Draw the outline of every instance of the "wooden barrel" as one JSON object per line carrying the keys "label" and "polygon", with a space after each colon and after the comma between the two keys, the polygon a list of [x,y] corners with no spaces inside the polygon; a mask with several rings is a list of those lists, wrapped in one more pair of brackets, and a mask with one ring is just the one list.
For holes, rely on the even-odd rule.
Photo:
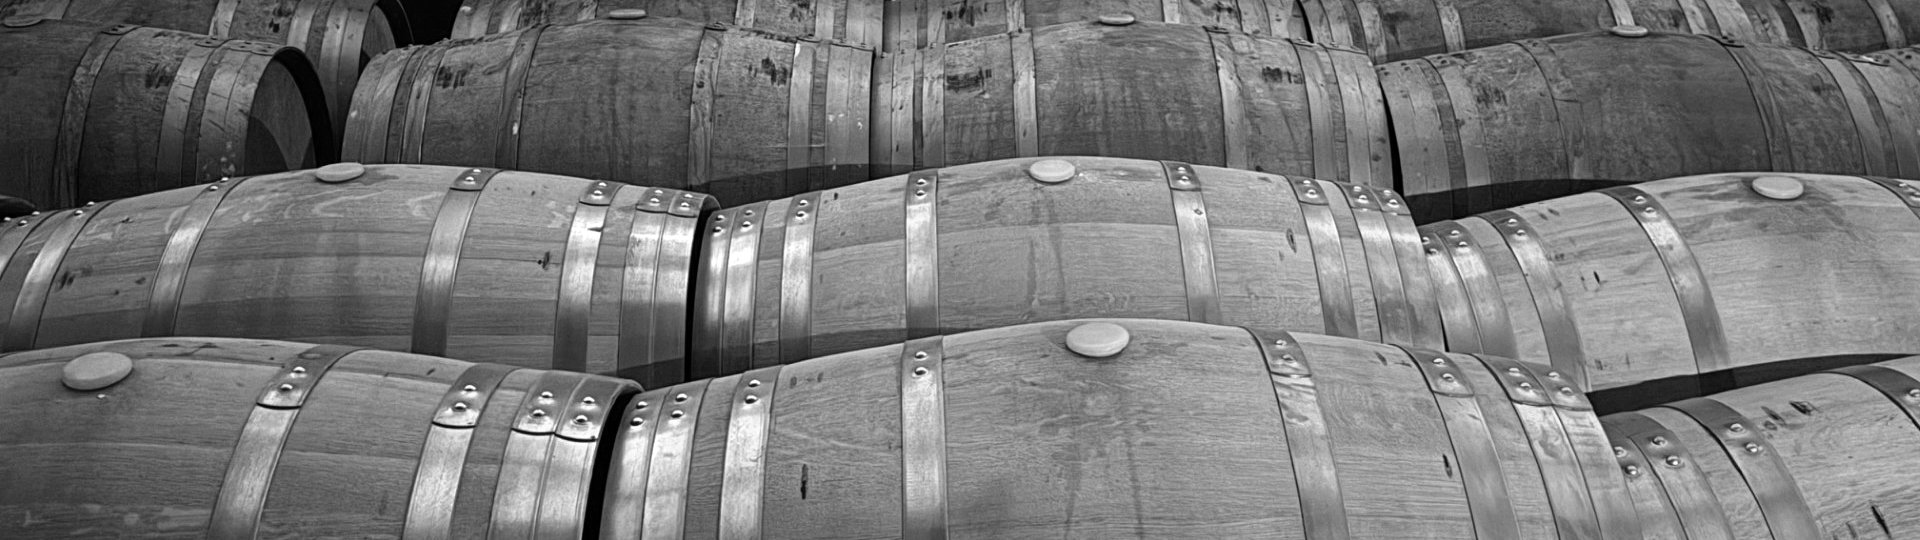
{"label": "wooden barrel", "polygon": [[[493,538],[575,537],[592,528],[590,496],[597,456],[611,449],[609,414],[640,388],[629,381],[568,372],[536,370],[329,345],[209,338],[124,340],[0,356],[0,402],[16,413],[0,423],[0,481],[0,533],[10,538],[101,537],[326,537]],[[116,365],[131,371],[100,371]]]}
{"label": "wooden barrel", "polygon": [[1585,399],[1533,363],[1404,349],[1358,340],[1181,322],[1127,319],[1036,323],[912,341],[651,390],[626,406],[610,461],[600,532],[608,538],[706,537],[893,538],[940,530],[957,537],[1352,538],[1640,538],[1622,474]]}
{"label": "wooden barrel", "polygon": [[648,382],[685,380],[682,374],[687,292],[699,215],[718,205],[704,195],[548,175],[433,166],[340,166],[244,178],[15,220],[0,233],[0,316],[0,349],[16,350],[137,337],[194,335],[306,340],[457,357],[506,364],[620,375]]}
{"label": "wooden barrel", "polygon": [[1300,42],[1210,31],[1191,25],[1137,23],[1115,26],[1088,22],[1058,25],[884,55],[875,67],[873,160],[888,173],[1013,157],[1077,154],[1180,161],[1383,186],[1394,172],[1384,107],[1375,76],[1364,54]]}
{"label": "wooden barrel", "polygon": [[369,66],[348,121],[344,156],[351,161],[489,165],[535,171],[636,182],[712,193],[724,200],[750,201],[867,180],[867,120],[872,52],[844,45],[670,20],[607,20],[539,27],[484,38],[400,50],[381,56]]}
{"label": "wooden barrel", "polygon": [[1775,171],[1920,177],[1920,80],[1880,59],[1679,34],[1652,34],[1636,38],[1600,33],[1547,38],[1379,66],[1399,150],[1401,189],[1423,222],[1497,209],[1491,199],[1495,193],[1519,191],[1536,200],[1573,193],[1576,183],[1532,179],[1604,179],[1636,182],[1690,174],[1738,171]]}
{"label": "wooden barrel", "polygon": [[1678,178],[1604,190],[1421,227],[1450,350],[1543,358],[1598,389],[1797,359],[1849,355],[1906,354],[1920,349],[1920,215],[1920,182],[1807,174],[1739,173]]}
{"label": "wooden barrel", "polygon": [[1913,497],[1913,486],[1920,485],[1920,460],[1912,450],[1920,444],[1915,395],[1920,395],[1920,356],[1788,379],[1639,411],[1609,415],[1601,419],[1617,450],[1631,455],[1639,463],[1625,469],[1637,505],[1650,526],[1664,521],[1663,529],[1684,531],[1682,538],[1833,538],[1896,539],[1920,536],[1920,498]]}
{"label": "wooden barrel", "polygon": [[621,16],[683,19],[703,23],[718,23],[794,36],[808,36],[824,40],[842,42],[866,49],[877,49],[880,44],[883,4],[892,4],[881,0],[746,0],[728,1],[706,0],[464,0],[453,23],[452,38],[461,39],[511,31],[541,24],[566,23],[610,16],[621,10]]}
{"label": "wooden barrel", "polygon": [[[361,68],[374,56],[401,45],[412,43],[411,30],[402,3],[395,0],[0,0],[0,18],[32,17],[133,24],[228,38],[285,44],[307,52],[327,96],[327,109],[332,115],[331,139],[338,139]],[[299,167],[297,163],[277,170]]]}
{"label": "wooden barrel", "polygon": [[1079,317],[1137,317],[1282,327],[1438,348],[1441,342],[1437,311],[1413,223],[1396,194],[1361,186],[1181,163],[1093,157],[1011,159],[938,169],[722,210],[708,218],[693,302],[692,377],[716,376],[935,334]]}
{"label": "wooden barrel", "polygon": [[0,193],[23,197],[43,207],[75,206],[83,202],[130,196],[237,175],[313,166],[337,158],[322,90],[306,57],[296,50],[264,43],[212,38],[181,32],[123,25],[13,19],[0,26],[0,70],[9,73],[0,112],[10,123],[0,141]]}

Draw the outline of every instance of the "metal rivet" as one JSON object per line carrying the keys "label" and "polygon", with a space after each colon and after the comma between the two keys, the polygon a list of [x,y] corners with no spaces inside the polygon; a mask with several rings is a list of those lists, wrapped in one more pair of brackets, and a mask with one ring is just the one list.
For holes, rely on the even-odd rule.
{"label": "metal rivet", "polygon": [[1572,388],[1563,386],[1559,388],[1559,392],[1563,395],[1571,396],[1575,394],[1575,392]]}
{"label": "metal rivet", "polygon": [[1429,255],[1437,255],[1440,251],[1434,248],[1428,248],[1426,252]]}
{"label": "metal rivet", "polygon": [[1432,359],[1432,363],[1436,365],[1445,365],[1447,361],[1443,358],[1435,357],[1437,358]]}
{"label": "metal rivet", "polygon": [[1782,176],[1761,176],[1750,181],[1749,186],[1753,191],[1767,198],[1778,200],[1795,200],[1804,194],[1804,185],[1798,179]]}
{"label": "metal rivet", "polygon": [[679,410],[675,410],[670,413],[670,417],[676,419],[684,417],[685,413]]}
{"label": "metal rivet", "polygon": [[1655,436],[1650,441],[1653,445],[1658,446],[1662,446],[1667,444],[1667,440],[1661,436]]}
{"label": "metal rivet", "polygon": [[752,228],[753,224],[749,221],[743,221],[740,225],[740,229],[744,230],[748,230]]}
{"label": "metal rivet", "polygon": [[1518,224],[1518,220],[1515,218],[1509,218],[1505,220],[1505,224],[1509,226],[1514,226]]}
{"label": "metal rivet", "polygon": [[365,168],[363,164],[355,162],[343,162],[324,166],[315,170],[316,179],[322,182],[331,183],[343,182],[357,178],[365,173]]}
{"label": "metal rivet", "polygon": [[295,366],[291,371],[292,373],[297,375],[306,373],[306,369],[301,366]]}
{"label": "metal rivet", "polygon": [[1469,243],[1465,241],[1461,241],[1457,242],[1456,246],[1460,248],[1465,248],[1469,247]]}
{"label": "metal rivet", "polygon": [[283,384],[278,387],[278,391],[283,392],[288,392],[293,391],[295,387],[290,384]]}
{"label": "metal rivet", "polygon": [[592,397],[584,397],[582,400],[582,404],[587,405],[592,405],[596,403],[596,400]]}
{"label": "metal rivet", "polygon": [[1400,206],[1400,202],[1396,199],[1389,199],[1386,204],[1390,207],[1397,208]]}
{"label": "metal rivet", "polygon": [[724,228],[722,227],[717,226],[712,229],[712,233],[719,234],[724,232]]}
{"label": "metal rivet", "polygon": [[1645,203],[1647,199],[1644,195],[1637,195],[1633,197],[1632,201],[1636,203]]}
{"label": "metal rivet", "polygon": [[1545,375],[1549,378],[1553,379],[1557,379],[1561,378],[1561,374],[1557,371],[1550,371]]}
{"label": "metal rivet", "polygon": [[914,183],[918,186],[924,186],[928,185],[928,180],[925,178],[917,178]]}
{"label": "metal rivet", "polygon": [[599,189],[595,189],[590,192],[590,197],[596,198],[605,196],[605,191]]}
{"label": "metal rivet", "polygon": [[796,211],[795,217],[800,219],[804,219],[809,214],[805,211]]}
{"label": "metal rivet", "polygon": [[1527,236],[1526,230],[1522,229],[1517,229],[1513,234],[1518,237],[1523,237]]}
{"label": "metal rivet", "polygon": [[1625,472],[1630,476],[1636,477],[1640,475],[1641,471],[1639,467],[1633,465],[1629,465],[1625,467]]}
{"label": "metal rivet", "polygon": [[746,210],[742,212],[745,217],[750,217],[754,215],[754,211],[752,210]]}
{"label": "metal rivet", "polygon": [[1449,373],[1443,373],[1440,377],[1443,381],[1450,382],[1454,382],[1456,378],[1453,374]]}
{"label": "metal rivet", "polygon": [[1750,453],[1754,453],[1756,454],[1761,452],[1763,448],[1756,443],[1749,442],[1743,447]]}
{"label": "metal rivet", "polygon": [[1309,189],[1304,193],[1311,198],[1318,197],[1319,195],[1318,191],[1314,189]]}
{"label": "metal rivet", "polygon": [[686,394],[682,393],[678,394],[674,397],[675,402],[683,402],[687,401],[690,397]]}
{"label": "metal rivet", "polygon": [[476,386],[472,385],[467,385],[463,387],[463,392],[468,393],[473,393],[477,392]]}
{"label": "metal rivet", "polygon": [[748,404],[756,403],[760,399],[756,396],[752,395],[745,396],[744,402]]}
{"label": "metal rivet", "polygon": [[1517,387],[1523,391],[1532,391],[1532,385],[1527,382],[1520,382]]}
{"label": "metal rivet", "polygon": [[585,424],[590,421],[589,417],[585,415],[578,415],[572,420],[576,424]]}
{"label": "metal rivet", "polygon": [[715,215],[713,219],[715,220],[713,221],[725,221],[727,217],[723,214],[719,214],[721,215]]}
{"label": "metal rivet", "polygon": [[550,400],[553,398],[553,394],[549,391],[543,391],[540,395],[540,399],[545,400]]}
{"label": "metal rivet", "polygon": [[917,360],[923,360],[928,358],[928,354],[923,351],[919,351],[912,356]]}
{"label": "metal rivet", "polygon": [[1908,398],[1913,399],[1920,399],[1920,387],[1915,389],[1910,389],[1907,393]]}
{"label": "metal rivet", "polygon": [[1744,426],[1739,423],[1730,424],[1728,428],[1730,432],[1737,433],[1744,433],[1746,430]]}
{"label": "metal rivet", "polygon": [[217,191],[221,188],[220,187],[219,185],[210,185],[205,189],[208,191]]}
{"label": "metal rivet", "polygon": [[645,421],[641,418],[635,417],[630,420],[630,425],[635,426],[641,426]]}
{"label": "metal rivet", "polygon": [[1657,215],[1657,210],[1653,207],[1649,206],[1643,208],[1642,213],[1649,216]]}
{"label": "metal rivet", "polygon": [[924,367],[918,367],[913,370],[913,374],[916,376],[923,376],[927,374],[928,370]]}
{"label": "metal rivet", "polygon": [[1518,376],[1522,374],[1522,369],[1515,367],[1511,367],[1506,370],[1509,375]]}
{"label": "metal rivet", "polygon": [[1282,347],[1288,346],[1288,342],[1284,339],[1274,339],[1274,345]]}
{"label": "metal rivet", "polygon": [[807,200],[802,199],[797,202],[797,205],[801,207],[806,207],[811,203]]}
{"label": "metal rivet", "polygon": [[1293,355],[1287,354],[1289,355],[1283,355],[1281,358],[1282,363],[1289,364],[1295,364],[1299,362]]}
{"label": "metal rivet", "polygon": [[75,216],[79,216],[84,215],[84,211],[82,210],[76,210],[72,211],[71,215]]}
{"label": "metal rivet", "polygon": [[1421,239],[1423,245],[1430,245],[1434,238],[1427,236],[1423,236]]}
{"label": "metal rivet", "polygon": [[456,402],[451,408],[455,411],[466,411],[469,407],[466,403],[462,402]]}
{"label": "metal rivet", "polygon": [[647,401],[642,400],[635,403],[635,409],[638,410],[644,409],[650,405]]}
{"label": "metal rivet", "polygon": [[1682,463],[1680,458],[1676,456],[1670,456],[1665,459],[1665,463],[1670,466],[1675,467],[1679,467]]}
{"label": "metal rivet", "polygon": [[1457,237],[1461,236],[1462,232],[1456,229],[1448,232],[1448,237]]}
{"label": "metal rivet", "polygon": [[690,203],[683,201],[678,204],[679,208],[686,209],[691,208],[691,207]]}
{"label": "metal rivet", "polygon": [[1623,458],[1627,456],[1627,452],[1626,449],[1620,446],[1614,446],[1613,451],[1616,457]]}
{"label": "metal rivet", "polygon": [[750,380],[747,385],[750,388],[756,388],[762,385],[761,381],[757,380]]}

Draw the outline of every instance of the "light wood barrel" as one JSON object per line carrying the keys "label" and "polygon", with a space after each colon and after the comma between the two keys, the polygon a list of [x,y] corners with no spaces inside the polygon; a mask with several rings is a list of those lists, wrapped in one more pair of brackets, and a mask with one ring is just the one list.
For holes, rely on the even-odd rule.
{"label": "light wood barrel", "polygon": [[[0,0],[0,18],[34,17],[130,24],[177,30],[216,37],[282,43],[307,52],[327,96],[327,109],[333,119],[329,139],[338,139],[361,68],[373,57],[397,46],[412,43],[411,31],[403,5],[397,0]],[[297,168],[299,163],[280,169]]]}
{"label": "light wood barrel", "polygon": [[1424,222],[1498,209],[1494,194],[1527,193],[1529,202],[1576,192],[1578,183],[1543,179],[1643,181],[1690,174],[1738,171],[1776,171],[1920,177],[1920,79],[1880,59],[1679,34],[1656,33],[1637,38],[1601,33],[1555,37],[1379,66],[1393,120],[1401,168],[1400,187]]}
{"label": "light wood barrel", "polygon": [[1678,178],[1604,190],[1421,227],[1450,350],[1547,358],[1563,371],[1580,374],[1592,390],[1807,358],[1906,353],[1920,349],[1920,245],[1920,182],[1808,174],[1734,173]]}
{"label": "light wood barrel", "polygon": [[[1620,468],[1580,393],[1565,388],[1541,365],[1405,349],[1358,340],[1171,321],[1123,320],[1045,322],[933,337],[648,391],[624,410],[610,464],[601,532],[605,538],[666,537],[873,538],[922,537],[928,530],[969,537],[1412,538],[1640,538]],[[1131,335],[1113,357],[1082,357],[1078,335],[1104,323]]]}
{"label": "light wood barrel", "polygon": [[26,198],[43,207],[75,206],[83,202],[137,195],[231,176],[314,166],[337,158],[323,91],[306,57],[297,50],[264,43],[221,39],[155,28],[26,18],[0,24],[0,70],[8,73],[0,114],[9,124],[0,140],[0,193]]}
{"label": "light wood barrel", "polygon": [[374,60],[358,90],[348,124],[344,156],[355,161],[485,165],[691,189],[732,201],[760,200],[867,180],[867,120],[872,52],[860,48],[719,26],[705,27],[683,21],[606,19],[560,26],[539,26],[515,32],[396,51]]}
{"label": "light wood barrel", "polygon": [[1778,381],[1639,411],[1608,415],[1601,420],[1620,451],[1643,457],[1644,464],[1625,469],[1640,507],[1664,510],[1668,521],[1692,538],[1827,538],[1896,539],[1920,536],[1920,500],[1913,497],[1913,486],[1920,485],[1920,462],[1913,449],[1920,446],[1920,408],[1920,357],[1911,357]]}
{"label": "light wood barrel", "polygon": [[[596,457],[611,449],[609,414],[640,389],[630,381],[568,372],[536,370],[330,345],[212,338],[174,338],[120,341],[18,353],[0,357],[0,402],[16,413],[0,423],[0,480],[0,533],[9,538],[104,537],[254,538],[283,536],[452,538],[578,537],[588,524]],[[63,371],[117,361],[132,370],[104,389],[75,390]]]}
{"label": "light wood barrel", "polygon": [[1413,223],[1396,195],[1362,186],[1181,163],[1093,157],[1011,159],[923,171],[842,188],[721,210],[708,218],[695,287],[691,376],[708,377],[931,335],[1046,320],[1101,316],[1152,318],[1283,327],[1439,348],[1437,313]]}
{"label": "light wood barrel", "polygon": [[1190,25],[1139,23],[1116,26],[1087,22],[1052,26],[883,55],[875,69],[873,157],[885,174],[995,159],[1047,155],[1086,155],[1173,160],[1386,187],[1394,169],[1382,95],[1366,56],[1356,52],[1330,49],[1308,43],[1213,31]]}
{"label": "light wood barrel", "polygon": [[880,46],[883,4],[892,4],[881,0],[827,0],[823,1],[789,0],[464,0],[453,23],[452,38],[460,39],[511,31],[542,24],[566,23],[605,17],[623,11],[622,15],[681,19],[704,23],[718,23],[794,36],[808,36],[824,40],[837,41],[868,49],[876,49]]}
{"label": "light wood barrel", "polygon": [[0,348],[15,350],[136,337],[196,335],[306,340],[448,356],[522,366],[615,374],[647,382],[685,380],[682,374],[687,293],[699,216],[716,205],[709,196],[542,174],[417,165],[341,166],[243,178],[14,220],[0,228]]}

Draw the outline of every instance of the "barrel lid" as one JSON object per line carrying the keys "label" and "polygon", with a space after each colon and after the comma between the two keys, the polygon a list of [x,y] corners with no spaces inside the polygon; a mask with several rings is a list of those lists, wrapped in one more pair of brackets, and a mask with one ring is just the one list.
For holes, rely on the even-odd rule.
{"label": "barrel lid", "polygon": [[1110,357],[1121,352],[1130,343],[1130,334],[1125,328],[1117,324],[1102,322],[1080,324],[1068,332],[1066,342],[1069,349],[1078,354],[1094,358]]}
{"label": "barrel lid", "polygon": [[343,162],[327,165],[316,169],[315,174],[318,180],[328,183],[337,183],[352,180],[364,174],[366,168],[363,164],[355,162]]}
{"label": "barrel lid", "polygon": [[1071,179],[1077,172],[1077,168],[1069,161],[1058,159],[1045,159],[1030,164],[1027,170],[1028,175],[1035,180],[1045,183],[1058,183]]}
{"label": "barrel lid", "polygon": [[1763,176],[1752,179],[1749,183],[1751,189],[1765,197],[1778,200],[1791,200],[1799,198],[1804,192],[1804,184],[1799,180],[1791,177],[1781,176]]}
{"label": "barrel lid", "polygon": [[1632,38],[1643,37],[1650,33],[1648,28],[1636,25],[1627,24],[1614,26],[1608,31],[1617,36]]}
{"label": "barrel lid", "polygon": [[623,9],[616,9],[608,12],[607,18],[618,20],[636,20],[645,18],[649,15],[645,9],[633,8],[627,8]]}
{"label": "barrel lid", "polygon": [[127,356],[116,352],[103,351],[84,354],[69,360],[62,371],[62,382],[69,388],[80,391],[90,391],[109,387],[119,382],[129,375],[133,367],[131,359]]}
{"label": "barrel lid", "polygon": [[15,28],[33,26],[46,19],[38,15],[27,14],[16,15],[0,19],[0,25]]}
{"label": "barrel lid", "polygon": [[1108,14],[1100,15],[1097,20],[1100,24],[1112,26],[1124,26],[1132,24],[1136,22],[1136,18],[1132,14],[1124,13],[1119,13],[1115,14]]}

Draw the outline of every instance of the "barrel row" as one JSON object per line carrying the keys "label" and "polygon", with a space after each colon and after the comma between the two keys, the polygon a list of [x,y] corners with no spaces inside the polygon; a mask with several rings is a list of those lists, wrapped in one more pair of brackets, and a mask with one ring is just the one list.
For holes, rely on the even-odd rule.
{"label": "barrel row", "polygon": [[894,52],[1105,17],[1225,28],[1252,35],[1302,39],[1366,51],[1374,60],[1387,62],[1549,36],[1634,24],[1658,31],[1727,36],[1742,40],[1859,52],[1905,47],[1920,28],[1920,6],[1892,0],[1786,1],[1736,0],[1589,0],[1461,2],[1442,0],[1224,0],[1207,3],[1127,1],[1075,2],[1056,0],[944,0],[796,2],[792,0],[682,1],[465,0],[454,23],[454,38],[470,38],[548,23],[563,23],[603,17],[616,11],[640,9],[652,16],[725,24],[845,42],[859,47]]}
{"label": "barrel row", "polygon": [[12,488],[0,500],[0,530],[14,538],[80,532],[241,538],[274,533],[442,538],[630,537],[943,537],[947,534],[1028,536],[1062,531],[1102,536],[1407,538],[1638,538],[1641,525],[1598,418],[1562,375],[1535,364],[1297,333],[1170,321],[1117,319],[1049,322],[927,338],[641,392],[629,382],[595,376],[286,342],[197,338],[145,339],[64,347],[0,356],[1,399],[19,413],[0,425]]}
{"label": "barrel row", "polygon": [[1624,463],[1623,470],[1646,532],[1660,531],[1662,538],[1905,538],[1920,533],[1920,522],[1911,517],[1920,504],[1909,495],[1916,480],[1912,449],[1920,443],[1920,397],[1920,356],[1878,363],[1848,367],[1603,417],[1602,423]]}

